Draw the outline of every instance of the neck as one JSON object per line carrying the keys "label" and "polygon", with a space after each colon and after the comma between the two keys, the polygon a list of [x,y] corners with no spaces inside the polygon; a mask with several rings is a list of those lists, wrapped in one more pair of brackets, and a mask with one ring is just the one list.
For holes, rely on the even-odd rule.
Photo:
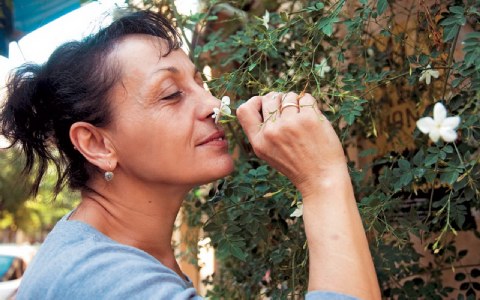
{"label": "neck", "polygon": [[91,183],[91,190],[82,192],[82,201],[70,219],[85,222],[119,243],[135,247],[144,251],[155,257],[163,264],[176,272],[183,277],[182,273],[176,261],[171,243],[172,236],[175,220],[184,198],[190,189],[183,186],[183,188],[157,185],[153,187],[144,186],[140,188],[118,182],[114,184],[99,181]]}

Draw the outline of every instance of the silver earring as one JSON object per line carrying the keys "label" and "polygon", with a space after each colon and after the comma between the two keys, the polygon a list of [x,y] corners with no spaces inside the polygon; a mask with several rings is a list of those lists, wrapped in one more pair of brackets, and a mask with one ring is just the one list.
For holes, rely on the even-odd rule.
{"label": "silver earring", "polygon": [[114,173],[110,171],[106,171],[104,174],[104,177],[107,182],[112,181],[114,176]]}

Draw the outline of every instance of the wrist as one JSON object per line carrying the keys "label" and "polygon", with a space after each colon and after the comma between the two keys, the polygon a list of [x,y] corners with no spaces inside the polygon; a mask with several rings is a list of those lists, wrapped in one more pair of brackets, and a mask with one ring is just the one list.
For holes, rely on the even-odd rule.
{"label": "wrist", "polygon": [[349,190],[352,188],[351,180],[347,165],[345,164],[341,164],[323,171],[315,176],[308,177],[300,184],[296,186],[302,195],[304,201],[309,198],[313,197],[317,197],[319,195],[327,193],[337,193],[342,191]]}

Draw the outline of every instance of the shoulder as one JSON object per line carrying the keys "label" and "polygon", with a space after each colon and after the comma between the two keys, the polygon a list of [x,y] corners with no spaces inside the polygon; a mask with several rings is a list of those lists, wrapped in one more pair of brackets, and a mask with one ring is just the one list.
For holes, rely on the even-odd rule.
{"label": "shoulder", "polygon": [[352,296],[351,296],[334,292],[326,291],[311,291],[306,294],[305,300],[361,300],[357,298]]}
{"label": "shoulder", "polygon": [[18,299],[30,299],[34,298],[51,299],[91,299],[95,298],[110,299],[152,299],[191,299],[197,297],[196,292],[191,283],[187,282],[150,255],[138,249],[117,243],[96,232],[85,225],[67,222],[76,232],[74,236],[66,238],[64,234],[69,232],[71,228],[63,228],[53,231],[39,252],[33,264],[28,268],[19,291]]}

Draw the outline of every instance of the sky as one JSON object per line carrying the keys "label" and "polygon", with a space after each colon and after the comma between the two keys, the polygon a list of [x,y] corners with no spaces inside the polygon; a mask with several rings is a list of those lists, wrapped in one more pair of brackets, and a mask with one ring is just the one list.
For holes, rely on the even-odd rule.
{"label": "sky", "polygon": [[[8,59],[0,55],[0,85],[3,86],[7,74],[11,69],[19,66],[25,62],[30,62],[41,63],[45,62],[56,47],[67,41],[80,39],[90,34],[95,32],[102,26],[108,25],[111,21],[110,12],[125,1],[119,0],[99,0],[84,5],[80,8],[53,21],[23,37],[18,43],[14,42],[10,43],[10,55]],[[194,10],[198,9],[198,0],[176,0],[177,6],[180,13],[187,14]]]}
{"label": "sky", "polygon": [[[86,36],[96,32],[100,27],[108,25],[112,21],[111,16],[111,12],[117,7],[122,5],[123,0],[97,0],[81,6],[80,8],[69,13],[24,36],[18,43],[14,42],[10,43],[9,51],[10,53],[9,57],[0,56],[0,101],[4,98],[5,88],[4,90],[5,82],[9,72],[25,62],[44,63],[55,49],[64,42],[81,39]],[[181,14],[188,14],[194,12],[198,9],[198,0],[176,0],[177,8]],[[4,138],[0,135],[0,149],[8,145]]]}

